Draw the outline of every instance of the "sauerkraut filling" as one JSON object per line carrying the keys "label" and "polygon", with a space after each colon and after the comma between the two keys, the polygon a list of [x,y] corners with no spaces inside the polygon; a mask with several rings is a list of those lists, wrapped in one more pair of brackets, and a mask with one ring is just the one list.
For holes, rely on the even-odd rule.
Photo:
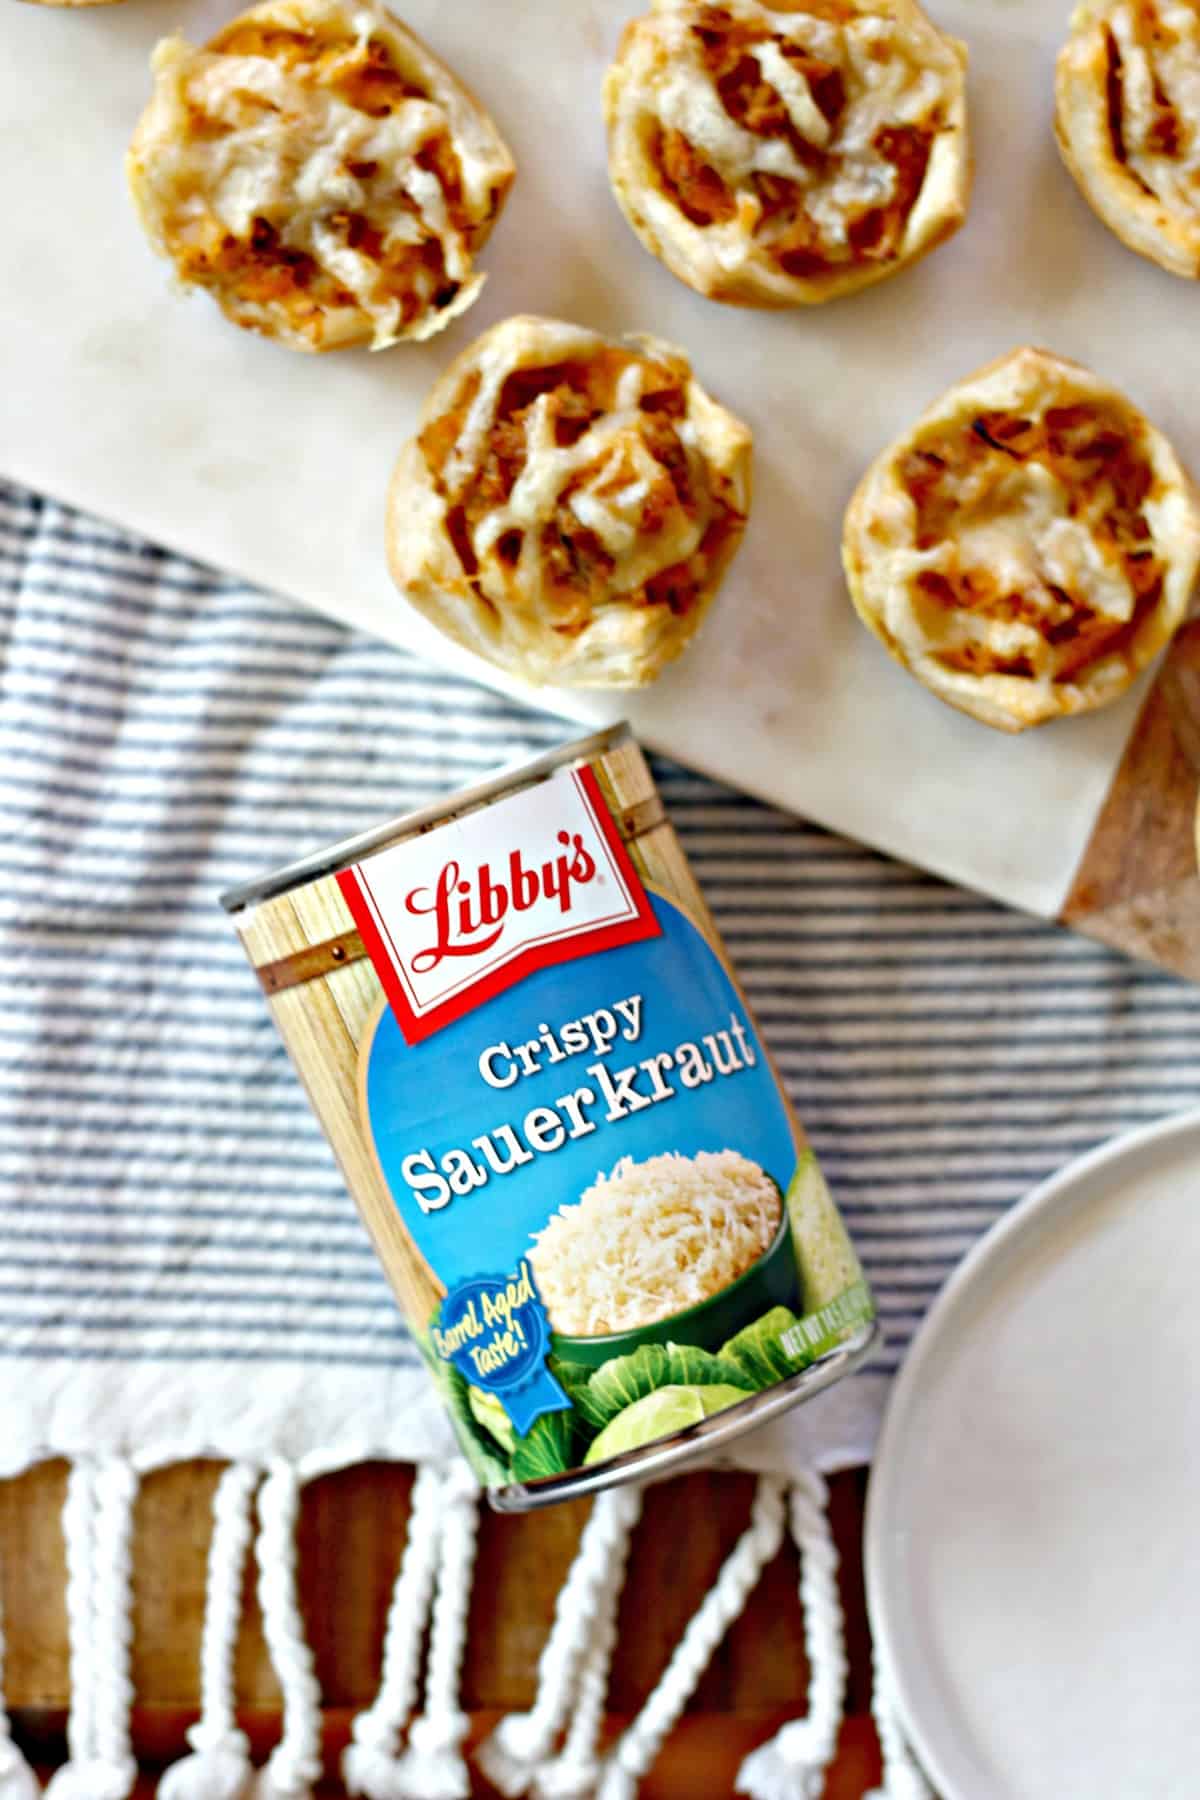
{"label": "sauerkraut filling", "polygon": [[502,203],[507,182],[467,181],[445,107],[412,70],[400,67],[369,12],[315,6],[311,30],[250,17],[235,21],[203,51],[169,38],[155,50],[154,136],[141,152],[139,178],[152,230],[187,283],[209,288],[235,322],[253,329],[277,329],[315,350],[324,346],[334,320],[363,320],[361,335],[380,347],[407,335],[426,335],[478,281],[472,261]]}
{"label": "sauerkraut filling", "polygon": [[1200,88],[1200,7],[1195,0],[1129,0],[1128,4],[1115,6],[1105,27],[1108,121],[1114,155],[1144,191],[1176,211],[1193,214],[1200,206],[1200,116],[1195,99]]}
{"label": "sauerkraut filling", "polygon": [[934,140],[946,123],[941,77],[910,60],[903,32],[887,18],[829,0],[810,0],[787,18],[786,30],[775,30],[717,5],[703,7],[682,40],[683,62],[702,76],[712,100],[707,107],[685,99],[681,87],[668,83],[660,94],[653,152],[664,193],[692,224],[704,228],[740,222],[787,276],[816,276],[849,264],[890,261],[899,256],[908,220],[924,186]]}
{"label": "sauerkraut filling", "polygon": [[563,1205],[536,1236],[530,1256],[541,1298],[556,1332],[583,1337],[633,1330],[677,1314],[718,1294],[745,1273],[769,1249],[783,1218],[781,1190],[759,1165],[734,1150],[692,1155],[666,1151],[639,1163],[625,1156],[608,1175],[600,1173],[576,1204]]}
{"label": "sauerkraut filling", "polygon": [[974,675],[1002,674],[1061,683],[1076,681],[1088,666],[1129,646],[1162,594],[1166,568],[1155,550],[1147,509],[1155,500],[1155,480],[1149,459],[1128,419],[1100,403],[1084,402],[1048,408],[1037,416],[983,411],[967,424],[935,429],[907,455],[899,472],[915,513],[915,554],[908,559],[921,621],[935,658],[948,670]]}
{"label": "sauerkraut filling", "polygon": [[418,442],[446,508],[446,528],[467,579],[479,597],[496,610],[517,594],[542,593],[560,636],[578,636],[608,603],[664,608],[685,617],[702,597],[720,553],[745,521],[732,505],[728,481],[713,472],[699,449],[685,390],[687,371],[652,357],[606,347],[594,355],[514,369],[487,385],[478,370],[468,375],[451,408],[426,427]]}

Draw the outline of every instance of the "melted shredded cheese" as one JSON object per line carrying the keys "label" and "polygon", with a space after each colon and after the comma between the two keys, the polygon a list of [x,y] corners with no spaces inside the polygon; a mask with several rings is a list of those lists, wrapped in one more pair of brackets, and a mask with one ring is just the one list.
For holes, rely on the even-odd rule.
{"label": "melted shredded cheese", "polygon": [[1144,3],[1114,5],[1108,23],[1120,58],[1120,126],[1122,159],[1146,188],[1173,211],[1194,217],[1200,214],[1200,7],[1191,0],[1162,0],[1155,6]]}
{"label": "melted shredded cheese", "polygon": [[[1077,447],[1056,457],[1042,442],[1057,413],[1034,411],[1006,421],[1016,450],[1000,449],[988,437],[1006,426],[995,414],[919,440],[906,466],[914,488],[910,503],[909,547],[897,548],[892,563],[895,584],[888,624],[897,640],[967,675],[1006,674],[1044,685],[1078,678],[1088,665],[1115,651],[1144,603],[1158,599],[1164,570],[1154,551],[1145,508],[1152,483],[1136,433],[1109,410],[1075,407],[1066,411]],[[1126,470],[1124,497],[1109,472]]]}
{"label": "melted shredded cheese", "polygon": [[536,1236],[530,1259],[554,1330],[571,1336],[592,1336],[635,1329],[685,1310],[723,1291],[768,1249],[780,1224],[782,1203],[778,1188],[759,1166],[737,1152],[728,1150],[687,1155],[670,1151],[637,1163],[627,1156],[608,1175],[600,1174],[576,1204],[563,1206]]}
{"label": "melted shredded cheese", "polygon": [[[435,330],[479,290],[472,257],[492,222],[512,174],[507,152],[469,99],[393,20],[367,6],[344,6],[337,0],[300,0],[295,4],[262,8],[225,28],[213,47],[197,50],[177,35],[159,43],[152,58],[156,92],[131,156],[131,178],[150,231],[186,280],[211,287],[237,321],[265,328],[280,317],[319,346],[323,321],[332,313],[358,312],[373,348]],[[475,142],[454,129],[459,109],[484,122]],[[411,67],[397,49],[411,45]]]}
{"label": "melted shredded cheese", "polygon": [[855,609],[895,657],[943,700],[994,727],[1012,732],[1097,708],[1115,700],[1169,640],[1186,615],[1200,564],[1200,504],[1171,444],[1118,390],[1088,369],[1046,350],[1024,345],[952,388],[867,470],[846,513],[843,562]]}
{"label": "melted shredded cheese", "polygon": [[[599,608],[643,595],[647,583],[665,571],[698,563],[692,574],[697,591],[704,585],[701,548],[709,528],[729,515],[729,504],[717,491],[692,420],[685,415],[687,371],[672,371],[649,357],[627,353],[609,406],[594,413],[574,443],[557,442],[558,397],[543,391],[507,425],[519,438],[519,472],[507,496],[480,506],[472,494],[487,460],[511,363],[499,359],[486,365],[440,476],[449,503],[466,502],[468,534],[483,593],[498,605],[511,604],[517,593],[526,606],[567,607],[574,629]],[[546,562],[547,532],[574,541],[580,526],[599,545],[597,580],[588,583],[582,575],[564,602],[563,577]],[[665,379],[676,386],[680,414],[664,426],[640,407],[648,389],[662,388]],[[661,459],[659,437],[677,445],[683,491]],[[517,534],[521,542],[517,556],[506,560],[497,550]],[[586,369],[588,351],[576,351],[578,367]]]}
{"label": "melted shredded cheese", "polygon": [[[731,269],[746,261],[755,237],[784,240],[799,208],[817,232],[813,253],[835,263],[856,259],[849,228],[864,215],[894,203],[906,214],[916,203],[889,151],[888,133],[912,131],[932,140],[943,127],[961,83],[961,67],[929,24],[915,37],[910,23],[890,17],[886,5],[847,4],[844,17],[825,16],[826,9],[774,12],[752,0],[728,0],[722,5],[700,5],[694,0],[662,0],[651,19],[641,22],[645,44],[634,37],[625,64],[620,108],[639,112],[643,134],[653,125],[679,134],[736,199],[732,217],[690,221],[701,229],[718,259]],[[751,34],[746,51],[779,106],[758,129],[734,117],[709,64],[705,35],[724,30]],[[761,176],[793,184],[797,192],[780,222],[762,193]],[[841,104],[824,103],[809,74],[814,66],[827,78],[832,69],[841,83]],[[643,199],[649,217],[680,208],[669,182]]]}
{"label": "melted shredded cheese", "polygon": [[751,432],[704,391],[679,348],[648,337],[616,340],[560,320],[519,314],[492,327],[455,359],[425,401],[418,432],[402,449],[389,489],[386,530],[390,573],[408,599],[454,639],[532,683],[629,688],[647,684],[690,643],[740,542],[751,500]]}

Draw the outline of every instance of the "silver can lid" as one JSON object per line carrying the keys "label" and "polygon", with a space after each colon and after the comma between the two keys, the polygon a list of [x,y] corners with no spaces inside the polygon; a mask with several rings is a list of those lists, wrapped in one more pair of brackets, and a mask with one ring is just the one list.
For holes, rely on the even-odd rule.
{"label": "silver can lid", "polygon": [[483,806],[524,785],[550,775],[561,766],[598,756],[632,737],[630,726],[624,722],[544,752],[534,759],[503,766],[483,781],[444,795],[421,808],[396,817],[376,827],[297,860],[262,877],[230,889],[220,897],[220,905],[231,914],[344,868],[404,837],[432,828],[465,810]]}

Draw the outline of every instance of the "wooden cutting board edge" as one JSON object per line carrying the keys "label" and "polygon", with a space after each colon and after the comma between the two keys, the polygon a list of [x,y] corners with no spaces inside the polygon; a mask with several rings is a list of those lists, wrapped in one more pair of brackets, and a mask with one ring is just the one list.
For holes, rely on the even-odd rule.
{"label": "wooden cutting board edge", "polygon": [[1200,791],[1200,621],[1197,617],[1177,634],[1134,728],[1059,917],[1059,921],[1139,960],[1154,963],[1192,980],[1200,981],[1200,874],[1197,869],[1197,802]]}

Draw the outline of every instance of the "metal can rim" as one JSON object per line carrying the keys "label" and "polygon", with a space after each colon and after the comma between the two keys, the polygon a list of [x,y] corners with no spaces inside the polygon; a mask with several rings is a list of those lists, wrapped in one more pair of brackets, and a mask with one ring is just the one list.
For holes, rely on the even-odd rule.
{"label": "metal can rim", "polygon": [[501,1513],[527,1512],[566,1500],[589,1496],[612,1487],[667,1478],[707,1458],[728,1443],[756,1429],[833,1384],[866,1363],[880,1346],[881,1334],[878,1318],[871,1318],[841,1344],[804,1369],[720,1413],[599,1464],[592,1469],[581,1468],[525,1484],[513,1484],[484,1490],[492,1510]]}
{"label": "metal can rim", "polygon": [[231,889],[220,896],[220,905],[231,914],[330,874],[387,846],[399,838],[432,828],[465,809],[485,805],[515,789],[549,775],[566,764],[602,753],[633,737],[630,725],[624,721],[587,736],[556,746],[532,759],[505,765],[481,781],[438,797],[424,806],[396,817]]}

